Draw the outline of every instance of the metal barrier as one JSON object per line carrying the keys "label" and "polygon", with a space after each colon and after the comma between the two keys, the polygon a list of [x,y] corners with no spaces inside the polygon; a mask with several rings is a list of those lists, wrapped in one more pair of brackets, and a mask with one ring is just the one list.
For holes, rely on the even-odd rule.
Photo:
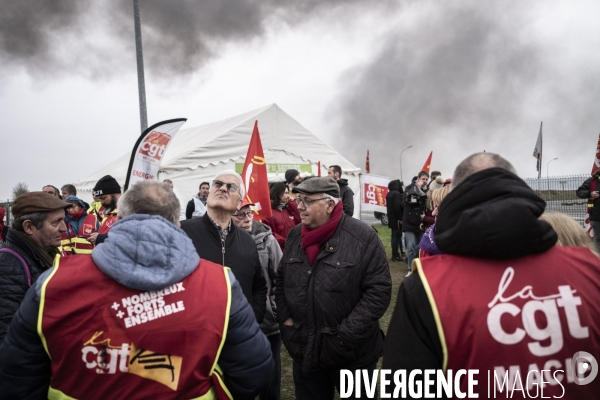
{"label": "metal barrier", "polygon": [[576,196],[576,191],[581,185],[591,175],[573,175],[569,176],[556,176],[537,179],[538,178],[524,178],[524,180],[539,196],[547,202],[546,211],[551,211],[563,213],[571,217],[583,225],[585,217],[587,205],[587,199],[581,199]]}

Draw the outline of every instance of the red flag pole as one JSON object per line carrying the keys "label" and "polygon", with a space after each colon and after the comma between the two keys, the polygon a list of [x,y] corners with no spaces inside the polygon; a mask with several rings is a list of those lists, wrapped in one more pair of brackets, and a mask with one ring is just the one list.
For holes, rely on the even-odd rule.
{"label": "red flag pole", "polygon": [[370,173],[370,165],[369,150],[367,150],[366,162],[365,169],[367,174]]}

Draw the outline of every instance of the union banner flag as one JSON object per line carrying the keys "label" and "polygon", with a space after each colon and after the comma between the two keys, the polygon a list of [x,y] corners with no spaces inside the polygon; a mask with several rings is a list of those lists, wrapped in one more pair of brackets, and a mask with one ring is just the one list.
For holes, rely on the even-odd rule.
{"label": "union banner flag", "polygon": [[365,169],[365,170],[367,174],[370,173],[370,163],[369,154],[369,150],[367,150],[366,162]]}
{"label": "union banner flag", "polygon": [[432,154],[433,152],[431,150],[430,154],[427,159],[424,165],[421,170],[422,171],[426,171],[424,172],[430,173],[430,169],[432,158]]}
{"label": "union banner flag", "polygon": [[270,201],[266,163],[258,129],[258,121],[255,121],[254,127],[244,165],[242,172],[242,176],[246,190],[245,199],[250,203],[255,204],[251,207],[255,214],[255,219],[259,221],[272,216]]}

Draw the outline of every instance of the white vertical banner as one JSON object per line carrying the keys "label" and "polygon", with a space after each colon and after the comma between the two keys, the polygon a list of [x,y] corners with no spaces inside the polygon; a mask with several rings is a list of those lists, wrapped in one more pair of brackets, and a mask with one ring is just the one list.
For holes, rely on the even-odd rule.
{"label": "white vertical banner", "polygon": [[390,178],[371,174],[361,174],[360,177],[361,201],[361,211],[374,211],[383,213],[387,213],[386,201],[386,197],[389,190],[388,185],[391,180]]}
{"label": "white vertical banner", "polygon": [[158,174],[161,162],[168,147],[175,135],[187,119],[183,118],[179,118],[160,122],[150,127],[143,132],[137,140],[132,152],[128,169],[124,191],[137,182],[145,180],[158,180]]}

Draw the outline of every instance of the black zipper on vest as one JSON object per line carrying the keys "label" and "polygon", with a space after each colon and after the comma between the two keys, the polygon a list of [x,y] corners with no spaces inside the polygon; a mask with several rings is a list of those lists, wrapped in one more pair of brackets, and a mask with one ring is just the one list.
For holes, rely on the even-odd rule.
{"label": "black zipper on vest", "polygon": [[221,236],[222,252],[222,265],[225,266],[225,259],[224,261],[225,253],[225,241]]}

